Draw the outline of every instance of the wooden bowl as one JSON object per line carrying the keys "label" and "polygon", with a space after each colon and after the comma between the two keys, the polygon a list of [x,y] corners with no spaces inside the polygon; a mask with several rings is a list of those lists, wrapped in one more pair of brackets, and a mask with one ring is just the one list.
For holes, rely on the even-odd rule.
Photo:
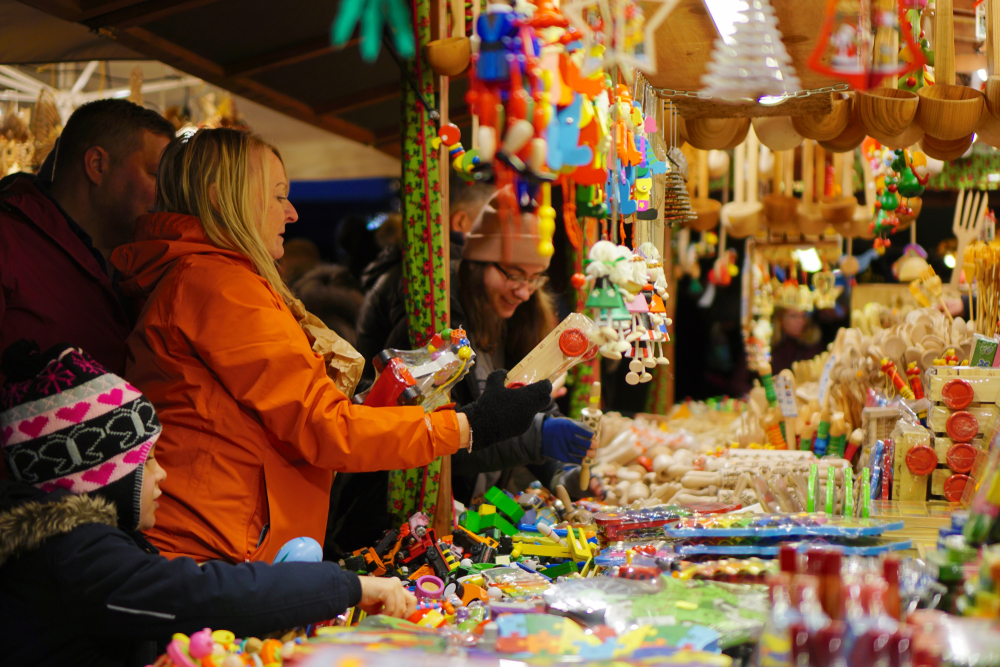
{"label": "wooden bowl", "polygon": [[916,114],[920,99],[916,94],[906,91],[883,87],[868,91],[861,91],[855,101],[858,103],[861,120],[871,137],[876,133],[890,137],[898,135],[910,125]]}
{"label": "wooden bowl", "polygon": [[[990,113],[983,113],[976,127],[975,132],[978,141],[981,141],[995,148],[1000,148],[1000,118]],[[998,84],[1000,84],[1000,77],[998,77]]]}
{"label": "wooden bowl", "polygon": [[922,198],[918,197],[914,197],[906,199],[906,205],[912,209],[912,213],[907,215],[901,215],[897,214],[897,218],[900,223],[896,231],[902,231],[908,228],[918,217],[922,209]]}
{"label": "wooden bowl", "polygon": [[838,153],[851,152],[861,144],[867,135],[865,127],[860,118],[859,105],[856,95],[849,95],[850,111],[848,122],[842,132],[833,139],[819,141],[819,145],[828,151]]}
{"label": "wooden bowl", "polygon": [[797,220],[797,226],[801,234],[812,236],[819,236],[823,235],[829,226],[827,222],[823,217],[819,206],[814,204],[808,205],[803,204],[799,208]]}
{"label": "wooden bowl", "polygon": [[962,156],[969,148],[972,144],[972,134],[959,139],[951,141],[940,140],[926,134],[920,142],[921,149],[927,156],[944,161],[952,161]]}
{"label": "wooden bowl", "polygon": [[763,221],[763,205],[759,202],[730,202],[721,207],[720,215],[722,223],[728,230],[729,237],[737,238],[743,238],[753,235],[760,227]]}
{"label": "wooden bowl", "polygon": [[918,143],[925,135],[923,128],[916,123],[912,123],[902,132],[893,136],[884,135],[874,132],[870,135],[884,146],[894,150],[897,149],[907,149]]}
{"label": "wooden bowl", "polygon": [[762,202],[764,215],[767,221],[767,227],[773,231],[785,233],[795,231],[797,227],[797,212],[800,200],[793,197],[772,193],[763,197]]}
{"label": "wooden bowl", "polygon": [[741,125],[730,142],[725,148],[725,150],[732,150],[744,142],[752,124],[748,123],[745,126]]}
{"label": "wooden bowl", "polygon": [[790,117],[786,116],[774,116],[772,117],[761,117],[751,119],[754,131],[761,143],[773,151],[786,151],[794,149],[802,143],[804,137],[797,132]]}
{"label": "wooden bowl", "polygon": [[917,92],[920,99],[916,115],[916,121],[928,135],[943,141],[952,141],[961,139],[973,133],[981,117],[985,104],[983,93],[966,86],[937,84],[920,88]]}
{"label": "wooden bowl", "polygon": [[728,150],[731,145],[735,146],[742,142],[750,126],[750,118],[699,118],[685,121],[687,140],[693,147],[704,150]]}
{"label": "wooden bowl", "polygon": [[716,227],[719,221],[720,216],[721,202],[712,199],[696,198],[691,201],[691,206],[697,217],[695,220],[684,223],[681,223],[693,230],[703,232],[708,231]]}
{"label": "wooden bowl", "polygon": [[425,47],[425,53],[427,60],[434,72],[440,76],[456,76],[465,71],[469,64],[471,55],[471,46],[469,38],[462,36],[457,36],[431,41]]}
{"label": "wooden bowl", "polygon": [[842,134],[849,124],[852,114],[852,103],[850,97],[840,94],[832,94],[832,108],[830,113],[820,116],[809,115],[792,117],[792,123],[796,132],[806,138],[821,141],[827,141],[832,140]]}
{"label": "wooden bowl", "polygon": [[843,225],[853,222],[857,205],[857,199],[853,196],[840,196],[822,200],[820,204],[820,211],[823,219],[826,223],[834,226]]}
{"label": "wooden bowl", "polygon": [[995,116],[1000,117],[1000,75],[989,75],[985,85],[985,103],[989,112]]}

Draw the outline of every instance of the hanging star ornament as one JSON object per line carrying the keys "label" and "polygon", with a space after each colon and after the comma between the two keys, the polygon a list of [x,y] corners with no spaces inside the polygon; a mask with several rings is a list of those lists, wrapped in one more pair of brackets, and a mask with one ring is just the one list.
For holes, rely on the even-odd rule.
{"label": "hanging star ornament", "polygon": [[[655,32],[681,0],[644,0],[640,3],[632,0],[573,0],[561,6],[563,13],[580,32],[584,42],[584,53],[588,54],[581,72],[586,76],[602,68],[608,70],[617,64],[630,84],[633,67],[647,74],[657,73],[656,46]],[[647,19],[642,7],[656,6],[656,10]],[[593,56],[602,50],[600,57]]]}

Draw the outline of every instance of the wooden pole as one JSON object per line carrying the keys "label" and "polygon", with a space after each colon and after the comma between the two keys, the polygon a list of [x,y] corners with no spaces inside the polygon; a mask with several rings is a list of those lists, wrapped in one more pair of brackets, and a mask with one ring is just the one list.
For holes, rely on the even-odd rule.
{"label": "wooden pole", "polygon": [[[448,326],[448,221],[442,218],[442,180],[447,184],[446,171],[441,169],[439,151],[431,147],[438,133],[438,123],[431,118],[404,77],[402,84],[402,112],[403,250],[403,274],[406,296],[406,305],[411,343],[420,346],[435,333]],[[402,471],[390,471],[390,514],[397,525],[414,513],[422,510],[432,516],[432,523],[442,536],[451,533],[452,520],[450,460],[444,456],[425,467]],[[441,16],[435,22],[431,16],[436,9],[444,9],[444,0],[415,0],[413,21],[416,55],[407,65],[410,75],[426,99],[434,99],[434,73],[422,56],[423,47],[430,41],[432,30],[441,26]]]}
{"label": "wooden pole", "polygon": [[813,140],[805,139],[802,145],[802,166],[803,188],[803,202],[807,207],[815,201],[814,154],[815,145]]}
{"label": "wooden pole", "polygon": [[747,154],[747,149],[746,142],[742,142],[736,148],[734,152],[734,185],[733,202],[742,202],[746,201],[746,196],[747,186],[745,176],[745,166]]}
{"label": "wooden pole", "polygon": [[953,0],[935,0],[934,27],[934,39],[933,46],[935,58],[934,62],[935,78],[935,84],[945,84],[952,85],[956,84],[955,66],[953,12]]}
{"label": "wooden pole", "polygon": [[793,149],[786,152],[784,164],[784,194],[789,197],[794,196],[794,181],[795,159],[795,150]]}
{"label": "wooden pole", "polygon": [[825,174],[826,176],[826,168],[825,151],[823,147],[817,144],[814,149],[814,160],[815,196],[816,200],[821,201],[826,197],[825,187],[826,183]]}

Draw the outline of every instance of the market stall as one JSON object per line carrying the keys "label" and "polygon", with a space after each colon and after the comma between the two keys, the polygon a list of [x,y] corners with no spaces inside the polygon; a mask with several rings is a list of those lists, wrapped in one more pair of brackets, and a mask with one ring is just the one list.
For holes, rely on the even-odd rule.
{"label": "market stall", "polygon": [[[342,568],[369,576],[398,578],[419,598],[416,613],[397,621],[352,609],[337,619],[260,638],[237,638],[222,627],[174,637],[156,667],[265,665],[483,664],[891,665],[1000,664],[1000,495],[1000,258],[988,193],[1000,111],[995,65],[1000,4],[907,1],[726,3],[691,0],[580,2],[375,2],[347,1],[323,20],[331,39],[280,51],[286,67],[326,55],[400,65],[394,92],[354,107],[344,95],[304,106],[255,81],[271,67],[259,53],[221,67],[177,46],[183,5],[143,14],[140,6],[61,13],[93,27],[116,24],[121,45],[172,57],[210,79],[233,84],[312,123],[386,149],[397,144],[402,161],[405,296],[411,349],[388,349],[376,358],[377,380],[355,401],[371,407],[415,405],[430,413],[449,403],[449,392],[472,370],[476,356],[466,330],[451,326],[447,201],[449,176],[493,184],[505,256],[526,235],[539,255],[568,254],[569,315],[505,376],[508,388],[570,375],[570,412],[593,431],[593,454],[581,462],[577,488],[490,486],[467,506],[453,501],[450,458],[390,474],[391,529],[341,561]],[[686,325],[677,308],[681,290],[710,303],[716,294],[739,292],[741,344],[753,388],[738,397],[674,401],[678,344]],[[648,387],[645,403],[605,412],[608,369],[631,387]],[[401,130],[371,132],[358,110],[387,103],[401,106]],[[942,250],[919,245],[932,210],[947,209],[950,234]],[[323,545],[303,537],[286,544],[276,562],[320,560]],[[835,313],[832,341],[806,340],[802,325],[817,313]],[[339,339],[305,325],[336,373]],[[861,283],[885,257],[892,257],[892,281]]]}

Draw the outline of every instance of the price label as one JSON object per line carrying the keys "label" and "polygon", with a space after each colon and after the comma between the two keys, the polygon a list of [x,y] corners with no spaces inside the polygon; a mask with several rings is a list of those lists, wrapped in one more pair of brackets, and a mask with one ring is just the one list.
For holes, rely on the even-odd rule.
{"label": "price label", "polygon": [[797,403],[795,397],[795,392],[794,381],[786,376],[779,374],[773,378],[773,383],[780,411],[785,418],[793,418],[798,416]]}

